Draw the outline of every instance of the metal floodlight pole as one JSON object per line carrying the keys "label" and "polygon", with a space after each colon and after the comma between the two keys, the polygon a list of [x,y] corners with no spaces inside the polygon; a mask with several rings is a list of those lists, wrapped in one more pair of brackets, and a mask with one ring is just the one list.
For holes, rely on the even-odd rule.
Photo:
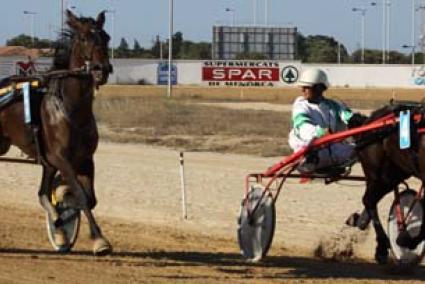
{"label": "metal floodlight pole", "polygon": [[365,55],[365,9],[362,13],[362,18],[361,16],[362,20],[362,63],[364,63],[365,57],[364,59]]}
{"label": "metal floodlight pole", "polygon": [[386,60],[389,64],[390,58],[390,39],[391,21],[391,0],[387,0],[386,8],[387,10],[387,38],[386,36],[387,42],[386,44],[387,50],[386,56],[387,56]]}
{"label": "metal floodlight pole", "polygon": [[361,51],[361,62],[364,63],[365,47],[365,22],[366,8],[352,8],[352,11],[355,12],[360,12],[361,14],[361,46],[362,44]]}
{"label": "metal floodlight pole", "polygon": [[415,64],[414,57],[415,52],[416,48],[416,46],[414,45],[402,45],[402,48],[409,48],[411,49],[412,59],[411,61],[412,69],[413,70]]}
{"label": "metal floodlight pole", "polygon": [[[385,64],[386,58],[386,4],[386,0],[382,0],[382,64]],[[371,6],[378,6],[378,3],[376,2],[371,2]]]}
{"label": "metal floodlight pole", "polygon": [[115,9],[113,13],[112,12],[111,23],[112,27],[112,31],[111,48],[112,46],[111,53],[111,58],[114,59],[114,48],[115,32]]}
{"label": "metal floodlight pole", "polygon": [[[425,53],[424,46],[425,48],[424,28],[425,30],[424,21],[424,16],[425,6],[421,5],[419,5],[416,9],[416,11],[421,12],[420,20],[421,26],[420,40],[419,43],[421,52],[422,50],[422,55],[424,55]],[[423,57],[424,61],[423,60],[423,64],[425,64],[425,57]]]}
{"label": "metal floodlight pole", "polygon": [[341,64],[341,45],[339,41],[337,41],[338,46],[337,47],[337,63],[340,64]]}
{"label": "metal floodlight pole", "polygon": [[257,1],[255,0],[253,0],[253,25],[256,26],[257,22],[256,15],[257,17]]}
{"label": "metal floodlight pole", "polygon": [[227,12],[231,12],[232,20],[232,26],[235,26],[235,9],[231,8],[226,8],[225,11]]}
{"label": "metal floodlight pole", "polygon": [[61,0],[61,32],[65,31],[64,30],[65,24],[65,20],[66,22],[64,15],[65,17],[65,10],[68,6],[68,1],[66,0]]}
{"label": "metal floodlight pole", "polygon": [[268,0],[265,0],[265,26],[269,25],[268,24]]}
{"label": "metal floodlight pole", "polygon": [[113,61],[114,57],[114,49],[115,31],[115,9],[110,9],[112,10],[106,10],[106,12],[111,14],[111,27],[112,31],[111,36],[111,58]]}
{"label": "metal floodlight pole", "polygon": [[168,83],[167,96],[170,97],[171,97],[172,93],[172,84],[171,80],[172,62],[172,48],[173,38],[172,40],[173,32],[173,0],[169,0],[169,46],[168,65]]}
{"label": "metal floodlight pole", "polygon": [[64,0],[61,0],[61,32],[63,32],[64,28]]}
{"label": "metal floodlight pole", "polygon": [[30,31],[31,35],[32,47],[34,47],[34,41],[35,43],[34,34],[34,26],[35,16],[37,13],[32,11],[24,10],[23,13],[30,16]]}
{"label": "metal floodlight pole", "polygon": [[383,0],[382,5],[382,10],[383,8],[382,14],[383,12],[382,21],[383,19],[382,26],[382,49],[383,55],[382,53],[383,58],[382,59],[382,63],[385,64],[386,60],[386,29],[385,29],[387,18],[386,14],[386,10],[387,0]]}
{"label": "metal floodlight pole", "polygon": [[162,41],[159,37],[159,41],[160,55],[160,60],[162,63],[163,59],[163,46]]}
{"label": "metal floodlight pole", "polygon": [[415,45],[416,47],[415,38],[415,15],[416,7],[415,0],[412,0],[412,16],[411,37],[412,55],[411,61],[412,59],[412,67],[414,67],[415,63]]}

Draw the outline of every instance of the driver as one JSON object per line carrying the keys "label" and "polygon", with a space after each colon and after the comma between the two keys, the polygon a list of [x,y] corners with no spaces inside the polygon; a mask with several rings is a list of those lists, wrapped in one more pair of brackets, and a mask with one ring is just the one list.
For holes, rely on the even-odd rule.
{"label": "driver", "polygon": [[[352,111],[343,104],[339,102],[324,97],[324,93],[329,86],[327,75],[323,70],[316,68],[312,68],[304,71],[301,75],[298,84],[301,87],[302,95],[297,98],[293,104],[292,111],[292,129],[289,134],[289,145],[294,152],[309,145],[314,139],[322,137],[328,134],[333,133],[347,129],[348,122],[353,115]],[[343,164],[355,157],[354,145],[343,141],[344,142],[332,143],[317,151],[310,152],[298,167],[299,171],[308,173],[331,166],[335,166]]]}

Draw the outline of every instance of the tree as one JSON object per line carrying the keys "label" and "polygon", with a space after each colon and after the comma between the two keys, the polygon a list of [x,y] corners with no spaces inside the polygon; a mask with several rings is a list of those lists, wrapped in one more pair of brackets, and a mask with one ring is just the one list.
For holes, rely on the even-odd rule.
{"label": "tree", "polygon": [[182,32],[176,32],[173,36],[173,43],[172,51],[175,58],[180,58],[180,52],[182,47],[183,41],[184,41]]}
{"label": "tree", "polygon": [[[382,52],[379,50],[369,49],[365,49],[364,52],[364,63],[371,64],[377,64],[382,63]],[[352,62],[355,63],[362,63],[361,60],[361,55],[362,51],[363,50],[359,49],[353,52],[351,58],[352,56]]]}
{"label": "tree", "polygon": [[116,50],[116,54],[115,52],[116,57],[120,58],[126,58],[130,57],[130,53],[129,46],[125,38],[121,38],[120,44]]}
{"label": "tree", "polygon": [[10,39],[6,41],[6,45],[9,46],[23,46],[29,48],[51,48],[55,45],[54,44],[51,40],[45,39],[40,39],[36,37],[34,37],[34,39],[30,36],[23,34],[21,34],[17,36]]}
{"label": "tree", "polygon": [[211,44],[206,42],[195,43],[190,41],[183,41],[180,52],[179,57],[181,59],[211,59]]}
{"label": "tree", "polygon": [[[371,64],[378,64],[382,63],[382,51],[380,50],[365,49],[364,52],[364,63]],[[391,51],[389,52],[390,62],[387,63],[396,64],[406,64],[411,62],[411,57],[408,55],[406,55],[397,51]],[[352,62],[355,63],[361,63],[361,55],[362,51],[363,50],[359,49],[353,52],[351,58],[352,56]]]}
{"label": "tree", "polygon": [[198,55],[194,58],[199,59],[211,59],[212,45],[211,43],[205,42],[202,42],[195,44],[196,55]]}
{"label": "tree", "polygon": [[[315,35],[313,36],[308,36],[304,42],[305,48],[304,61],[312,63],[333,63],[337,62],[338,52],[338,42],[332,37],[327,36],[323,35]],[[347,56],[345,47],[341,44],[340,49],[341,57],[341,61],[345,62],[344,61]]]}
{"label": "tree", "polygon": [[22,46],[30,48],[34,45],[32,43],[32,39],[30,36],[23,34],[19,35],[18,36],[6,41],[6,45],[9,46]]}
{"label": "tree", "polygon": [[143,54],[144,50],[139,43],[137,39],[134,39],[133,49],[132,53],[132,57],[139,57]]}
{"label": "tree", "polygon": [[297,33],[296,36],[296,47],[297,45],[296,54],[296,59],[303,61],[305,61],[307,57],[306,51],[307,53],[306,46],[306,39],[301,33]]}
{"label": "tree", "polygon": [[151,55],[155,58],[160,58],[161,48],[161,41],[159,35],[157,35],[154,43],[151,49]]}
{"label": "tree", "polygon": [[387,63],[394,64],[407,64],[411,62],[411,57],[400,52],[396,51],[390,51],[389,54],[390,61]]}

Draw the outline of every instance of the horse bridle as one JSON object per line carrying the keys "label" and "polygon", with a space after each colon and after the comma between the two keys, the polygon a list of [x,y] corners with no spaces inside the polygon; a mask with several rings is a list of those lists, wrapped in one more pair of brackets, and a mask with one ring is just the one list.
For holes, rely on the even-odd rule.
{"label": "horse bridle", "polygon": [[88,72],[96,71],[100,71],[107,74],[112,74],[113,70],[112,64],[108,63],[101,63],[91,64],[93,57],[94,48],[97,44],[102,43],[102,37],[100,33],[103,31],[96,29],[91,29],[93,39],[94,43],[88,51],[87,44],[87,38],[77,34],[78,39],[78,43],[80,51],[82,54],[84,62],[84,69]]}

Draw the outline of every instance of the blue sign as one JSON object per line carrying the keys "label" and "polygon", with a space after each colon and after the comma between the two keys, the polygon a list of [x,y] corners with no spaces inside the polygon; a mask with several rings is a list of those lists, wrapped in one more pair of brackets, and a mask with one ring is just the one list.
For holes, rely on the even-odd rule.
{"label": "blue sign", "polygon": [[425,78],[423,77],[418,77],[414,80],[414,84],[417,85],[425,85]]}
{"label": "blue sign", "polygon": [[[169,63],[160,63],[158,64],[157,73],[157,84],[160,85],[168,85]],[[177,85],[177,66],[173,64],[171,66],[171,84],[173,85]]]}
{"label": "blue sign", "polygon": [[411,143],[410,138],[410,111],[408,110],[400,112],[399,121],[399,134],[400,142],[399,140],[400,148],[401,149],[406,149],[410,148]]}

